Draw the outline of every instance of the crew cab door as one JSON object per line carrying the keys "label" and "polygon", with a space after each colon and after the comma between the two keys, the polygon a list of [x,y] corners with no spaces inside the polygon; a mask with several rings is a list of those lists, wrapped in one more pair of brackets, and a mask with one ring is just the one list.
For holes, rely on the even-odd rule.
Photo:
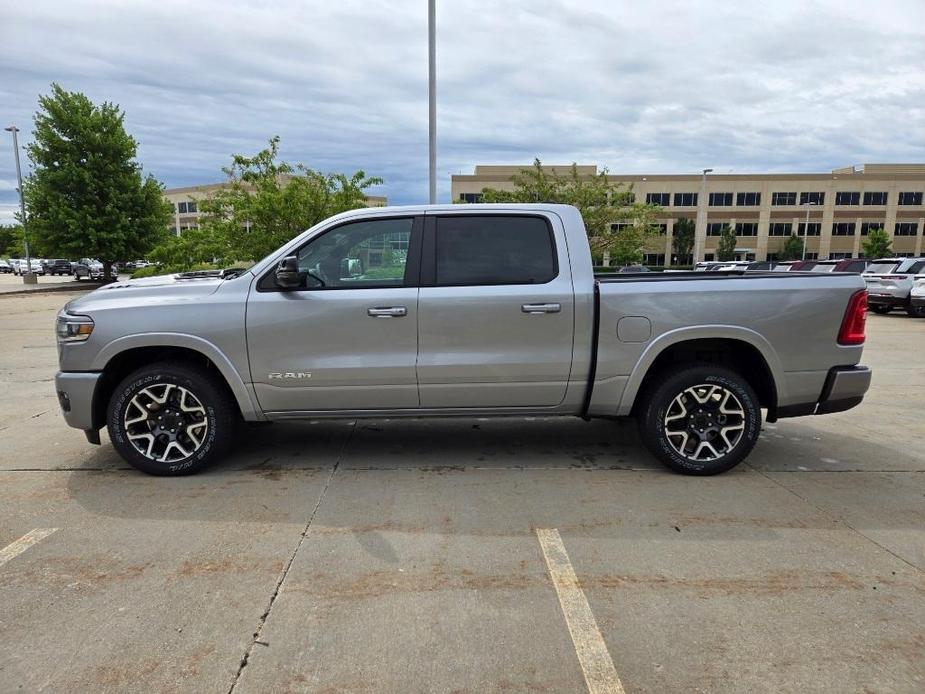
{"label": "crew cab door", "polygon": [[417,371],[422,408],[461,408],[555,406],[564,399],[571,368],[574,326],[574,298],[571,273],[561,220],[555,215],[496,212],[485,214],[433,213],[426,217],[419,302],[419,348]]}
{"label": "crew cab door", "polygon": [[418,281],[422,217],[379,217],[347,222],[327,230],[307,241],[297,252],[301,286],[296,290],[282,290],[276,285],[273,269],[258,279],[248,298],[246,325],[251,377],[260,406],[267,412],[400,409],[419,407],[415,368],[417,344]]}

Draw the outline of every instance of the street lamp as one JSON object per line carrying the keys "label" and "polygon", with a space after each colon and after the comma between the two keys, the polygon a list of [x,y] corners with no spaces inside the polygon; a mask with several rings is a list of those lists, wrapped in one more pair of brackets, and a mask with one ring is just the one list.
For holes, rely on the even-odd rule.
{"label": "street lamp", "polygon": [[26,265],[26,271],[23,275],[23,280],[24,284],[37,284],[37,277],[32,271],[31,260],[27,235],[26,220],[26,214],[22,181],[19,151],[17,134],[19,130],[15,125],[11,125],[4,130],[12,133],[14,153],[16,166],[21,212],[21,220],[23,231],[23,236]]}
{"label": "street lamp", "polygon": [[428,0],[428,54],[429,94],[429,204],[436,204],[436,84],[435,5],[435,0]]}
{"label": "street lamp", "polygon": [[700,255],[701,241],[702,236],[705,240],[706,231],[707,209],[707,174],[714,170],[711,168],[704,168],[702,172],[701,188],[698,200],[698,207],[695,226],[695,234],[693,254],[693,263],[696,264]]}
{"label": "street lamp", "polygon": [[809,236],[810,207],[816,205],[817,203],[813,201],[807,201],[802,205],[806,206],[806,220],[804,228],[804,235],[801,260],[805,261],[806,257],[806,252],[807,240]]}

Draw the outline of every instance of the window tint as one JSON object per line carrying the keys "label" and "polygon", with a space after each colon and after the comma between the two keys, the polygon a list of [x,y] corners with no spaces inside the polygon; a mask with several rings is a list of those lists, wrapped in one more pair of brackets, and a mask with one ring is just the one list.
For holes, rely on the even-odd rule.
{"label": "window tint", "polygon": [[893,271],[897,267],[898,263],[894,262],[888,262],[884,263],[873,263],[867,267],[866,272],[876,274],[887,274]]}
{"label": "window tint", "polygon": [[923,200],[923,192],[901,192],[900,191],[898,205],[921,205]]}
{"label": "window tint", "polygon": [[405,285],[405,272],[413,220],[409,218],[360,221],[339,226],[303,246],[298,253],[298,265],[305,288],[332,288],[397,287]]}
{"label": "window tint", "polygon": [[494,216],[439,217],[436,228],[436,284],[441,285],[541,284],[551,280],[558,274],[551,230],[545,220],[537,217]]}

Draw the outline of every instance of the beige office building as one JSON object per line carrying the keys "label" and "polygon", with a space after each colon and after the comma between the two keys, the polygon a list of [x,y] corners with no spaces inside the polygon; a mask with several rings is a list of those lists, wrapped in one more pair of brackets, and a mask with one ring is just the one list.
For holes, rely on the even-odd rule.
{"label": "beige office building", "polygon": [[[783,174],[631,175],[609,174],[607,179],[631,187],[638,201],[660,204],[666,212],[661,220],[665,237],[655,240],[647,250],[646,263],[654,265],[671,265],[673,224],[682,217],[696,221],[698,260],[714,260],[722,226],[728,224],[736,231],[738,259],[773,260],[792,232],[806,240],[807,258],[857,257],[863,254],[861,242],[871,228],[883,228],[892,236],[895,255],[922,256],[925,219],[925,164],[868,164],[837,169],[829,173]],[[528,166],[477,166],[472,175],[453,175],[451,183],[452,199],[458,202],[477,202],[484,187],[512,190],[512,177]],[[599,173],[597,165],[579,165],[579,174],[590,176]],[[566,175],[571,166],[556,165],[543,167]]]}
{"label": "beige office building", "polygon": [[[165,190],[163,194],[165,199],[173,206],[174,214],[173,230],[176,235],[189,228],[198,228],[200,215],[199,206],[200,201],[209,197],[227,184],[221,183],[202,185],[169,189]],[[383,196],[366,195],[366,202],[368,207],[378,207],[387,205],[387,198]]]}

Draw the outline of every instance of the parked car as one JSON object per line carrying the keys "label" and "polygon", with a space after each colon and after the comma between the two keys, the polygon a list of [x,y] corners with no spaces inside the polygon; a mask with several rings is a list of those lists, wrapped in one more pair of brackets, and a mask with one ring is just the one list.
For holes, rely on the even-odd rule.
{"label": "parked car", "polygon": [[[644,444],[660,461],[679,472],[700,475],[721,473],[742,461],[759,439],[763,407],[769,419],[844,411],[861,403],[872,373],[859,363],[863,350],[866,292],[860,276],[799,273],[662,273],[593,275],[591,252],[580,212],[572,206],[545,204],[360,208],[337,215],[299,235],[249,269],[168,275],[114,283],[70,301],[57,317],[59,367],[55,385],[65,420],[99,445],[99,428],[106,426],[115,449],[133,466],[150,474],[173,475],[196,472],[228,450],[241,419],[252,422],[315,417],[491,415],[554,415],[607,418],[636,416]],[[401,243],[407,253],[372,252],[387,243]]]}
{"label": "parked car", "polygon": [[776,265],[774,261],[753,261],[746,264],[745,271],[750,272],[769,271],[773,270]]}
{"label": "parked car", "polygon": [[4,274],[8,274],[13,272],[12,267],[8,262],[4,260],[0,260],[0,273]]}
{"label": "parked car", "polygon": [[71,261],[64,259],[50,259],[42,261],[42,264],[45,274],[54,276],[61,275],[68,275],[72,274],[72,270]]}
{"label": "parked car", "polygon": [[146,260],[141,259],[134,262],[135,269],[139,269],[153,265],[154,264]]}
{"label": "parked car", "polygon": [[84,278],[91,279],[102,279],[103,275],[103,266],[101,262],[97,260],[89,258],[82,258],[74,265],[73,272],[75,279],[79,281]]}
{"label": "parked car", "polygon": [[[44,275],[45,273],[42,263],[39,259],[32,258],[30,262],[31,271],[33,274]],[[18,259],[16,264],[14,267],[14,273],[20,275],[26,274],[27,261],[24,259]]]}
{"label": "parked car", "polygon": [[652,271],[648,267],[641,265],[625,265],[627,266],[622,266],[616,271],[619,273],[643,273]]}
{"label": "parked car", "polygon": [[910,316],[916,316],[920,313],[911,303],[911,292],[915,275],[925,272],[925,258],[888,258],[873,261],[863,274],[868,290],[868,307],[877,314],[886,314],[896,308],[903,308]]}
{"label": "parked car", "polygon": [[866,259],[857,259],[845,258],[843,259],[837,259],[817,261],[810,271],[815,272],[842,272],[861,273],[866,269],[870,261]]}
{"label": "parked car", "polygon": [[919,274],[914,279],[912,288],[910,292],[910,306],[915,317],[925,317],[925,274]]}

